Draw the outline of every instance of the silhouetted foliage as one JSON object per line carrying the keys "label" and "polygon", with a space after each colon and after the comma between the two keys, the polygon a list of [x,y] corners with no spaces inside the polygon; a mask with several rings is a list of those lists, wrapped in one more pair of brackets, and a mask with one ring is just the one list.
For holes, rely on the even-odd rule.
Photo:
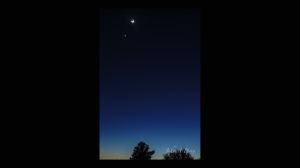
{"label": "silhouetted foliage", "polygon": [[194,159],[189,152],[188,152],[184,149],[179,150],[177,149],[176,151],[170,152],[164,155],[164,159],[167,160],[194,160]]}
{"label": "silhouetted foliage", "polygon": [[152,151],[148,151],[149,149],[149,145],[148,145],[144,142],[139,142],[137,146],[135,147],[131,157],[130,156],[130,160],[151,160],[152,155],[156,152],[154,150]]}

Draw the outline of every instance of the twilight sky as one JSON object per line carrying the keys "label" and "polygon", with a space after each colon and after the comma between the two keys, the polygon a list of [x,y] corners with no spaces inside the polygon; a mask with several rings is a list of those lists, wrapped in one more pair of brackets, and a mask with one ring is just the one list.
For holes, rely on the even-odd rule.
{"label": "twilight sky", "polygon": [[[184,147],[189,149],[195,158],[200,158],[200,13],[199,9],[184,8],[180,9],[153,9],[149,8],[141,9],[101,9],[100,14],[100,159],[129,159],[135,145],[140,141],[146,142],[155,153],[152,159],[161,159],[168,149]],[[134,23],[130,22],[134,18]]]}

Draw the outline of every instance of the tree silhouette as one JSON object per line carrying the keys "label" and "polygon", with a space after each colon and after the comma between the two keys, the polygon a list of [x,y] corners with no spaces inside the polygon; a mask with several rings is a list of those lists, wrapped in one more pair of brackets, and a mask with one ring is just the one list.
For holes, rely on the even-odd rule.
{"label": "tree silhouette", "polygon": [[142,142],[139,142],[137,146],[134,148],[131,158],[130,156],[130,160],[151,160],[152,155],[156,152],[154,150],[152,151],[148,151],[149,149],[149,145],[148,145],[144,142],[140,141]]}
{"label": "tree silhouette", "polygon": [[194,160],[194,159],[189,152],[188,152],[184,149],[178,150],[177,148],[176,151],[170,152],[164,155],[164,159],[167,160]]}

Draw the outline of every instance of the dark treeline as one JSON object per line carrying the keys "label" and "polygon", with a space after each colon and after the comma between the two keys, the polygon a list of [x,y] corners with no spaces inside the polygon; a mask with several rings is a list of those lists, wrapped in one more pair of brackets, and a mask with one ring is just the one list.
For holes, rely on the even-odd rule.
{"label": "dark treeline", "polygon": [[[148,151],[150,150],[149,145],[144,142],[141,141],[141,143],[140,141],[136,147],[135,146],[133,152],[130,158],[130,160],[151,160],[152,156],[155,152],[154,150]],[[190,153],[184,149],[175,149],[177,150],[173,151],[167,153],[163,155],[165,161],[166,160],[194,160],[194,159]]]}

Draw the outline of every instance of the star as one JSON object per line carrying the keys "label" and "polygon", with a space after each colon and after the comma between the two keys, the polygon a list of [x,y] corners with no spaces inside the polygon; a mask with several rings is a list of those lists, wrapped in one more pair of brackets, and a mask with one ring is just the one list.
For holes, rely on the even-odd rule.
{"label": "star", "polygon": [[135,20],[133,19],[132,18],[130,22],[133,24],[135,23]]}

